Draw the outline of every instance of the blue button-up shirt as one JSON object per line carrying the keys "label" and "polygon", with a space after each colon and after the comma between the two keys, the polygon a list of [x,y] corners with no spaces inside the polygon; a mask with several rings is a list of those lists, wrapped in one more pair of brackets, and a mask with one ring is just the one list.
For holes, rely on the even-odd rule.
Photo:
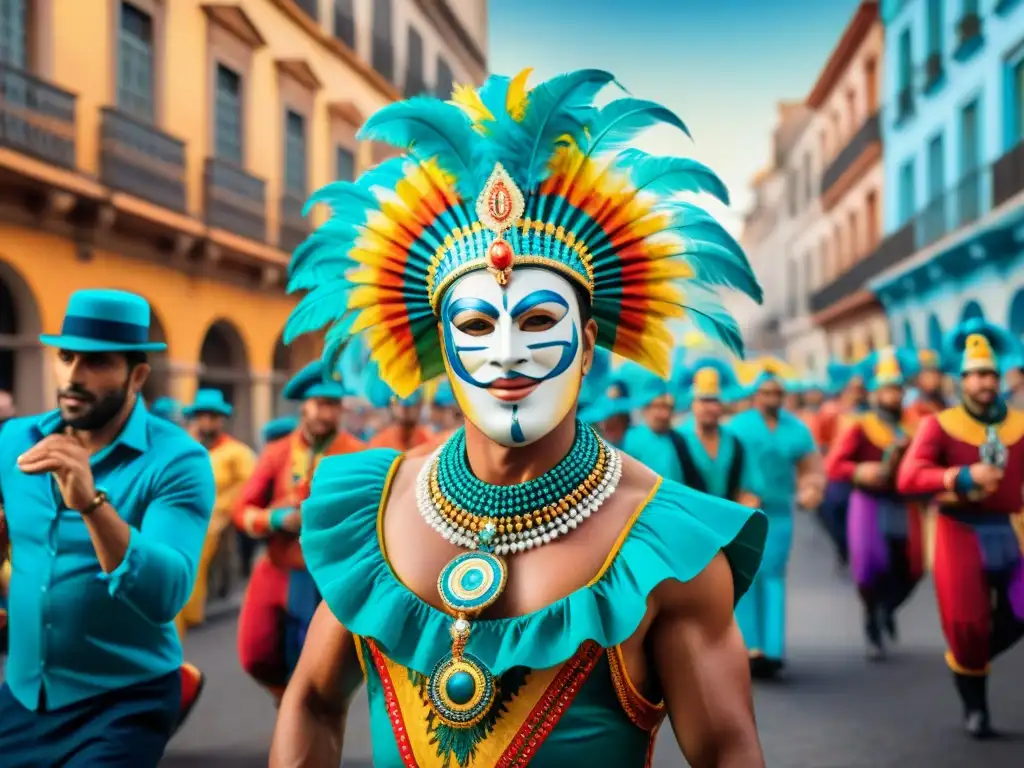
{"label": "blue button-up shirt", "polygon": [[12,550],[9,592],[9,653],[6,680],[15,698],[28,709],[38,709],[44,690],[47,709],[63,707],[89,697],[168,674],[181,666],[182,650],[173,622],[190,595],[216,494],[209,453],[178,426],[150,414],[140,399],[116,441],[90,458],[95,486],[107,493],[111,504],[131,528],[130,544],[122,564],[108,575],[102,571],[81,513],[66,508],[52,475],[28,475],[17,469],[17,457],[62,426],[59,411],[8,421],[0,431],[0,495],[8,521]]}

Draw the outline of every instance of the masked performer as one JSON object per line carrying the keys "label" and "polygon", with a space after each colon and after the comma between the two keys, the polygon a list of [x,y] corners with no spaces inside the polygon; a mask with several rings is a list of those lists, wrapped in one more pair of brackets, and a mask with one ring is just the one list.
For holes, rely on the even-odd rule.
{"label": "masked performer", "polygon": [[772,677],[785,667],[786,571],[792,543],[794,508],[815,509],[820,502],[825,482],[821,456],[808,429],[798,418],[781,407],[784,390],[783,382],[773,366],[762,371],[753,384],[753,408],[735,416],[729,421],[729,430],[739,438],[747,456],[758,468],[757,484],[762,506],[769,519],[769,534],[762,567],[750,591],[737,605],[737,617],[749,650],[752,674],[759,677]]}
{"label": "masked performer", "polygon": [[380,377],[377,365],[371,362],[364,370],[362,382],[365,396],[373,408],[381,410],[390,410],[392,423],[379,431],[368,441],[368,446],[374,448],[390,448],[405,452],[431,442],[436,437],[427,427],[421,424],[423,408],[423,396],[421,390],[417,390],[407,397],[399,397]]}
{"label": "masked performer", "polygon": [[872,372],[868,380],[874,399],[874,408],[845,429],[834,442],[825,463],[829,481],[852,484],[847,523],[851,570],[863,604],[865,633],[869,658],[877,661],[885,656],[884,632],[896,640],[895,612],[912,593],[922,574],[923,553],[921,519],[917,505],[907,500],[895,490],[896,471],[909,443],[913,428],[907,421],[902,407],[905,377],[913,375],[913,354],[887,348],[870,356],[867,365]]}
{"label": "masked performer", "polygon": [[986,685],[991,660],[1014,644],[1024,633],[1024,564],[1010,518],[1021,509],[1024,480],[1024,413],[1008,409],[999,395],[1000,376],[996,350],[1011,350],[1014,340],[1005,331],[979,320],[965,322],[947,337],[946,348],[963,350],[960,365],[962,404],[923,421],[914,437],[898,473],[898,489],[903,494],[934,495],[939,503],[933,571],[940,616],[948,648],[946,660],[953,673],[965,714],[965,729],[975,739],[993,736],[988,709]]}
{"label": "masked performer", "polygon": [[[740,249],[707,214],[672,197],[682,188],[723,191],[709,171],[691,160],[652,157],[626,147],[639,127],[675,117],[656,104],[627,98],[597,109],[591,100],[612,75],[586,69],[525,89],[526,76],[490,78],[479,93],[460,88],[453,104],[422,98],[385,107],[363,127],[364,138],[398,143],[410,154],[368,172],[357,183],[333,184],[316,197],[333,206],[334,218],[295,253],[292,287],[310,290],[285,330],[287,339],[334,319],[325,344],[328,360],[353,332],[365,331],[384,376],[400,396],[447,369],[467,425],[427,459],[412,460],[385,449],[323,462],[304,510],[303,548],[325,600],[282,705],[271,756],[272,766],[337,765],[345,707],[361,670],[367,682],[375,766],[402,766],[642,766],[649,763],[654,732],[667,711],[683,749],[694,762],[763,766],[752,715],[744,648],[732,616],[734,595],[744,592],[758,563],[766,523],[759,513],[658,478],[576,419],[577,397],[597,343],[667,374],[672,338],[664,321],[686,314],[735,348],[738,329],[703,282],[728,264],[732,283],[760,295]],[[323,296],[335,303],[333,319],[315,310]]]}
{"label": "masked performer", "polygon": [[735,435],[722,427],[723,400],[739,386],[731,367],[719,358],[707,357],[693,362],[679,377],[680,390],[687,392],[692,414],[675,434],[674,447],[683,470],[683,482],[691,488],[722,498],[726,498],[753,507],[760,506],[756,493],[755,466],[746,455],[742,445]]}
{"label": "masked performer", "polygon": [[239,530],[252,538],[268,540],[267,555],[256,563],[245,594],[238,627],[238,650],[243,669],[278,698],[294,667],[320,595],[306,569],[298,539],[303,516],[302,509],[314,471],[323,457],[362,450],[366,446],[339,428],[342,415],[341,401],[346,392],[340,381],[325,376],[320,361],[308,364],[288,382],[283,393],[285,399],[302,404],[299,427],[289,436],[266,445],[236,504],[234,518]]}

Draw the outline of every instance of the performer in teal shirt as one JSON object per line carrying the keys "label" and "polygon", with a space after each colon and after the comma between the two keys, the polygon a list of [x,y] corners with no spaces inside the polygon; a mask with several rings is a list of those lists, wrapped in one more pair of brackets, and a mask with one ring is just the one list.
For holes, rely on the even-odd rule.
{"label": "performer in teal shirt", "polygon": [[177,426],[148,412],[139,393],[150,371],[146,355],[165,346],[148,340],[150,308],[141,297],[117,291],[83,290],[71,296],[60,335],[40,337],[45,345],[56,348],[55,377],[58,383],[58,410],[6,422],[0,439],[0,484],[11,539],[10,646],[7,681],[0,690],[0,764],[7,768],[65,765],[155,768],[180,717],[182,651],[173,622],[191,593],[215,497],[213,473],[207,451]]}
{"label": "performer in teal shirt", "polygon": [[761,506],[769,520],[769,531],[763,566],[749,592],[737,605],[737,617],[751,656],[751,672],[758,677],[773,676],[785,666],[786,570],[792,542],[794,508],[816,509],[821,500],[825,482],[821,456],[809,430],[798,417],[781,408],[784,391],[783,382],[773,370],[764,370],[752,386],[754,407],[733,417],[729,424],[730,430],[739,437],[759,473],[758,484]]}
{"label": "performer in teal shirt", "polygon": [[739,386],[731,367],[719,358],[708,357],[695,360],[679,376],[679,386],[686,394],[692,413],[676,432],[670,434],[675,452],[683,469],[683,482],[689,487],[721,498],[725,498],[753,507],[759,506],[755,465],[734,433],[722,426],[723,402]]}
{"label": "performer in teal shirt", "polygon": [[445,370],[467,424],[429,454],[416,456],[382,448],[323,461],[303,510],[302,550],[324,598],[281,706],[269,764],[275,768],[338,766],[344,714],[361,672],[366,683],[375,768],[428,767],[641,768],[652,760],[655,733],[666,714],[691,764],[763,766],[752,710],[745,650],[733,615],[735,595],[744,593],[760,558],[767,523],[762,513],[685,488],[619,451],[577,416],[581,387],[598,345],[667,376],[672,349],[669,321],[689,316],[735,353],[741,348],[736,326],[705,279],[761,293],[740,248],[713,219],[675,193],[705,186],[712,173],[688,158],[652,158],[628,146],[639,127],[670,117],[663,108],[627,97],[597,108],[592,100],[613,75],[584,69],[527,89],[528,71],[512,79],[492,76],[478,92],[460,87],[451,103],[423,97],[386,107],[367,121],[362,137],[396,143],[409,154],[368,171],[358,182],[333,184],[314,199],[330,203],[333,218],[294,253],[291,287],[308,291],[286,326],[285,340],[327,325],[326,360],[364,333],[383,377],[400,398]]}
{"label": "performer in teal shirt", "polygon": [[628,428],[623,443],[623,450],[659,474],[676,482],[684,482],[683,468],[675,446],[678,438],[673,422],[677,404],[673,383],[651,373],[647,372],[634,383],[637,394],[634,399],[634,406],[639,408],[642,420]]}

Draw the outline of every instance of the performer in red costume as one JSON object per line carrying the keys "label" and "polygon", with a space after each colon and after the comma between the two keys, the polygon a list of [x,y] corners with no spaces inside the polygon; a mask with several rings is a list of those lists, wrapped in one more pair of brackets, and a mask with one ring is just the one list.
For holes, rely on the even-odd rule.
{"label": "performer in red costume", "polygon": [[1021,509],[1024,480],[1024,413],[1008,409],[1000,396],[1000,373],[994,349],[1008,353],[1014,341],[1008,334],[983,321],[971,320],[953,331],[946,347],[963,350],[960,371],[963,403],[923,420],[898,471],[897,490],[906,495],[935,495],[939,507],[933,571],[941,621],[948,646],[946,661],[952,670],[965,713],[964,725],[969,735],[980,740],[994,735],[987,705],[986,683],[991,660],[1024,636],[1024,563],[1010,518]]}
{"label": "performer in red costume", "polygon": [[301,505],[307,496],[313,473],[321,457],[361,451],[366,445],[338,428],[342,414],[341,402],[346,393],[340,381],[326,379],[319,360],[305,367],[284,387],[285,398],[303,403],[299,427],[290,435],[266,445],[255,470],[241,492],[234,512],[235,525],[250,537],[268,540],[267,555],[256,564],[249,582],[239,620],[238,651],[243,669],[279,699],[299,657],[306,630],[321,597],[306,569],[298,538],[301,525]]}
{"label": "performer in red costume", "polygon": [[869,659],[884,659],[886,651],[883,631],[892,640],[896,639],[895,613],[911,594],[923,572],[923,542],[920,512],[916,504],[909,502],[895,491],[896,472],[914,429],[907,421],[902,407],[905,375],[911,373],[912,357],[890,347],[872,355],[868,362],[873,374],[868,379],[874,401],[872,409],[847,427],[833,444],[824,464],[830,481],[853,485],[848,506],[847,529],[851,569],[864,609],[864,627]]}
{"label": "performer in red costume", "polygon": [[939,355],[936,351],[928,349],[917,350],[917,361],[919,368],[915,381],[916,391],[905,409],[904,416],[908,422],[916,424],[928,415],[936,414],[945,409],[947,405],[942,391],[943,379]]}

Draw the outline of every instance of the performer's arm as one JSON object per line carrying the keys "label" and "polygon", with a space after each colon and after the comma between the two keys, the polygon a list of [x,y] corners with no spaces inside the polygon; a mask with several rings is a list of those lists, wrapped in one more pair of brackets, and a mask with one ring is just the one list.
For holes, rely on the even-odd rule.
{"label": "performer's arm", "polygon": [[353,636],[338,622],[326,603],[321,603],[311,622],[299,661],[281,702],[274,732],[269,761],[270,768],[316,768],[339,765],[341,761],[346,717],[351,697],[361,683],[361,674]]}
{"label": "performer's arm", "polygon": [[281,469],[280,462],[284,456],[274,443],[270,448],[264,450],[248,480],[242,488],[235,504],[233,517],[236,528],[253,538],[264,538],[281,527],[283,520],[291,510],[275,510],[266,508],[272,499],[275,480]]}
{"label": "performer's arm", "polygon": [[854,423],[847,427],[832,444],[824,460],[824,469],[829,480],[837,482],[852,482],[858,466],[857,457],[861,444],[862,430],[859,424]]}
{"label": "performer's arm", "polygon": [[653,659],[677,741],[689,764],[697,768],[761,768],[765,763],[755,724],[747,650],[733,615],[734,586],[730,568],[723,554],[719,554],[702,573],[689,582],[666,581],[654,593],[657,614],[651,629]]}
{"label": "performer's arm", "polygon": [[826,477],[821,454],[810,433],[806,426],[800,423],[800,433],[796,447],[796,455],[800,457],[797,462],[797,501],[804,510],[814,510],[821,504],[826,483]]}
{"label": "performer's arm", "polygon": [[738,438],[733,437],[737,460],[741,466],[739,471],[740,479],[739,488],[735,501],[740,504],[752,508],[759,508],[761,503],[756,487],[758,488],[755,469],[756,463],[750,460],[748,453]]}
{"label": "performer's arm", "polygon": [[916,432],[899,466],[897,473],[897,489],[901,494],[909,496],[933,496],[944,492],[954,493],[958,496],[965,495],[973,486],[969,467],[945,467],[942,462],[943,445],[945,441],[945,434],[936,416],[931,415],[924,418]]}

